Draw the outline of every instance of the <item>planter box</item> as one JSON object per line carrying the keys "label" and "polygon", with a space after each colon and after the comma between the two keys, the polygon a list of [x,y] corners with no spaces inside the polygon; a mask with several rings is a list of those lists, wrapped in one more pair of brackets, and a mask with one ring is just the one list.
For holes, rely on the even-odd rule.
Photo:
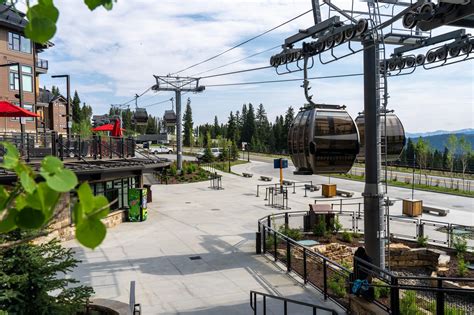
{"label": "planter box", "polygon": [[336,196],[337,191],[336,186],[336,184],[322,184],[322,196],[329,198],[332,197]]}
{"label": "planter box", "polygon": [[423,204],[422,200],[407,199],[403,199],[403,211],[402,209],[403,214],[412,217],[416,217],[421,215],[423,211]]}

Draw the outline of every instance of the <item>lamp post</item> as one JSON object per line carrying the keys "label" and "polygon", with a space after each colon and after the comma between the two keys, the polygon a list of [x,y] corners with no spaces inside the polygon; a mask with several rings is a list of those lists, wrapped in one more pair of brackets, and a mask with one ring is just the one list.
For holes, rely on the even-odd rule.
{"label": "lamp post", "polygon": [[70,75],[66,74],[62,75],[53,75],[52,78],[66,78],[67,92],[67,97],[66,116],[66,131],[68,143],[69,143],[70,137],[70,127],[71,129],[70,114]]}
{"label": "lamp post", "polygon": [[[1,64],[0,67],[8,67],[15,66],[17,67],[18,75],[18,82],[19,94],[18,92],[19,106],[24,109],[23,102],[23,93],[22,76],[21,67],[20,63],[16,62],[14,63]],[[21,117],[20,120],[20,125],[21,139],[22,149],[23,149],[25,141],[25,126],[24,122]]]}

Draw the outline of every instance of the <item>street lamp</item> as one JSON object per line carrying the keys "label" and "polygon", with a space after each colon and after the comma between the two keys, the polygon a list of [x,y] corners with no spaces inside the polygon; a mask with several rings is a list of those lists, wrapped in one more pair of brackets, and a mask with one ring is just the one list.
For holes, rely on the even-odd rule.
{"label": "street lamp", "polygon": [[[19,94],[18,92],[19,105],[22,109],[24,107],[23,104],[23,93],[22,76],[21,67],[20,63],[17,62],[13,63],[1,64],[0,67],[5,67],[16,66],[17,68],[18,74],[18,78],[19,84],[18,82]],[[25,127],[24,122],[22,118],[20,118],[20,122],[21,140],[22,148],[23,150],[25,139]]]}
{"label": "street lamp", "polygon": [[52,78],[66,78],[67,92],[67,97],[66,116],[66,130],[68,142],[70,139],[70,130],[71,126],[70,117],[70,76],[67,74],[63,75],[53,75]]}

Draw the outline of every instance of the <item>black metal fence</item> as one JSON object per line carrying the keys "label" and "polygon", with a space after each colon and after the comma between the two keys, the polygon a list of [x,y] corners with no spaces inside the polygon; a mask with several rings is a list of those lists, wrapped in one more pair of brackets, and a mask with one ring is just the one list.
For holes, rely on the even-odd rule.
{"label": "black metal fence", "polygon": [[279,186],[277,187],[267,187],[266,190],[265,195],[265,199],[267,202],[266,206],[283,210],[287,210],[291,209],[288,205],[288,189],[285,187]]}
{"label": "black metal fence", "polygon": [[[55,156],[61,159],[76,159],[80,160],[85,158],[102,159],[123,158],[135,156],[135,139],[131,138],[115,137],[108,137],[97,135],[85,138],[78,135],[72,135],[68,137],[53,132],[48,134],[25,134],[23,140],[20,134],[10,133],[12,134],[0,134],[0,141],[9,142],[16,146],[23,158],[28,161],[42,158],[49,155]],[[5,153],[4,148],[0,146],[0,157]]]}
{"label": "black metal fence", "polygon": [[[303,280],[305,284],[310,284],[322,293],[325,299],[329,299],[345,309],[349,309],[349,296],[354,277],[352,266],[344,266],[329,259],[279,232],[279,226],[304,230],[304,218],[309,215],[309,211],[295,211],[270,215],[259,220],[256,244],[256,252],[268,255],[276,262],[284,264],[288,272],[293,272]],[[370,286],[376,290],[384,290],[385,294],[376,295],[372,302],[379,307],[381,311],[394,314],[472,314],[474,310],[474,290],[452,286],[453,281],[465,283],[474,283],[474,279],[401,276],[365,262],[361,263],[356,257],[355,262],[356,269],[361,270],[370,275],[371,281]],[[358,214],[354,213],[350,217],[354,217]]]}

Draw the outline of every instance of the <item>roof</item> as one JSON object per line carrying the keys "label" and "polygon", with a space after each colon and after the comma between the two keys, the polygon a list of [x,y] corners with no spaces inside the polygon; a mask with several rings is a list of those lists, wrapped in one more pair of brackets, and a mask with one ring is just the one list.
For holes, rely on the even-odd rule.
{"label": "roof", "polygon": [[39,90],[39,94],[37,102],[40,103],[50,104],[51,103],[55,101],[59,101],[63,103],[67,103],[67,99],[64,96],[60,95],[55,96],[52,92],[46,89],[40,88]]}
{"label": "roof", "polygon": [[164,120],[175,120],[176,118],[176,112],[175,114],[174,110],[165,110],[164,116]]}

